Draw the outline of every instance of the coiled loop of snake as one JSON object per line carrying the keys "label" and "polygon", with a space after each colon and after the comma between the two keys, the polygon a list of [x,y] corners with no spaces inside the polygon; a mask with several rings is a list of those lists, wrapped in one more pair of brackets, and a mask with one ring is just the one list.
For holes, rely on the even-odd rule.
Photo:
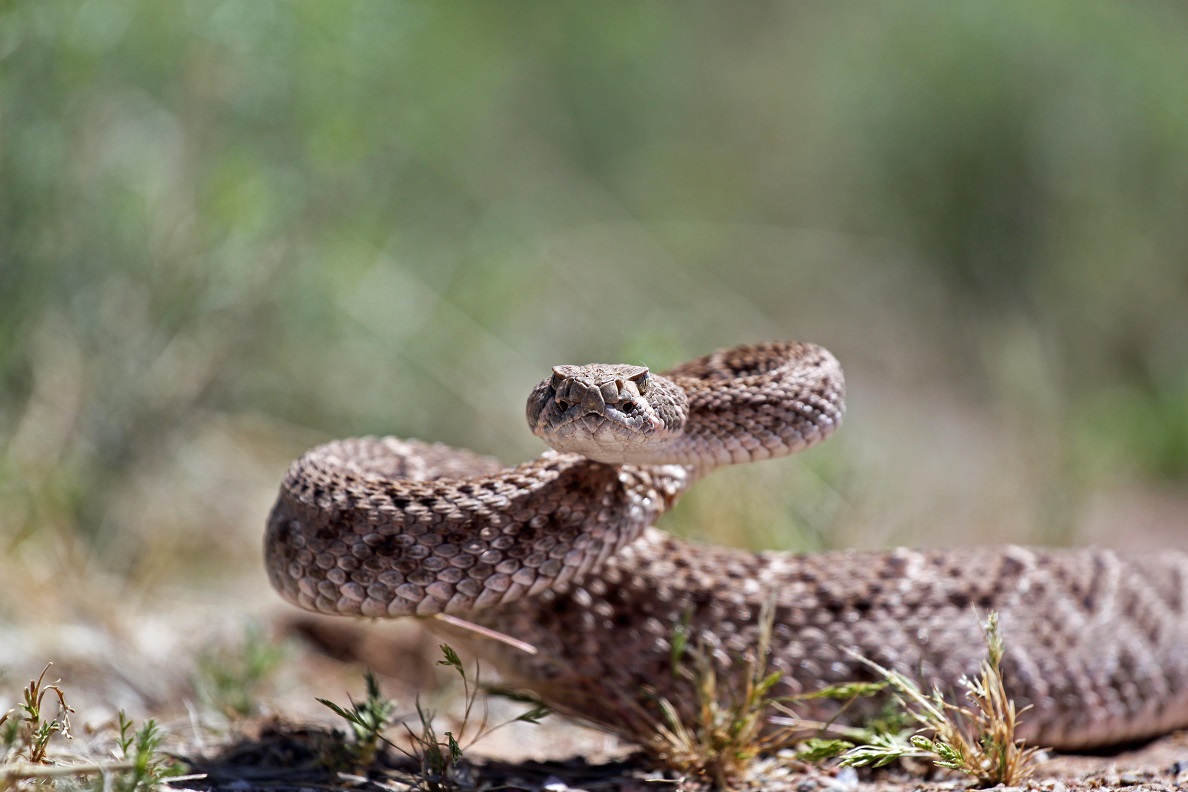
{"label": "coiled loop of snake", "polygon": [[[978,615],[999,612],[1008,691],[1022,711],[1020,736],[1050,747],[1079,748],[1136,740],[1188,725],[1188,555],[1171,551],[1143,556],[1097,549],[1053,550],[1013,547],[798,555],[743,552],[686,543],[650,527],[693,482],[718,465],[759,460],[803,450],[828,436],[842,419],[844,386],[840,368],[831,354],[810,344],[773,343],[722,350],[657,375],[638,365],[557,366],[531,393],[527,411],[532,429],[559,450],[512,468],[468,451],[389,437],[335,441],[306,452],[289,470],[267,524],[265,555],[270,580],[286,599],[304,608],[328,614],[375,616],[458,614],[536,647],[536,653],[487,651],[505,673],[542,692],[550,703],[618,729],[644,689],[673,703],[683,717],[696,696],[671,672],[673,632],[678,623],[707,648],[722,671],[760,644],[760,613],[773,613],[768,664],[782,675],[772,695],[788,696],[872,676],[857,655],[920,680],[925,688],[958,689],[986,655]],[[817,700],[805,716],[826,721],[839,716],[838,704]],[[840,717],[860,717],[861,708],[851,706]],[[574,691],[585,691],[580,701],[564,701]]]}
{"label": "coiled loop of snake", "polygon": [[786,455],[820,442],[839,425],[843,412],[843,378],[837,361],[826,351],[811,344],[773,343],[732,349],[694,360],[658,377],[642,366],[560,366],[532,392],[527,410],[533,430],[565,453],[551,453],[511,469],[464,450],[390,438],[335,441],[307,452],[290,468],[269,521],[265,542],[266,562],[273,585],[289,600],[309,610],[346,615],[387,616],[465,613],[531,596],[585,574],[656,521],[693,480],[718,465]]}

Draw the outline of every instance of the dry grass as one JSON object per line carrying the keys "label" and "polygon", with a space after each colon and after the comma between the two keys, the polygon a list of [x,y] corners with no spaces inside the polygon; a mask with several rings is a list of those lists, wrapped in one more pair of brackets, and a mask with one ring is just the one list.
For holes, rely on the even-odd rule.
{"label": "dry grass", "polygon": [[[5,760],[22,759],[31,764],[42,764],[47,762],[46,756],[50,741],[57,735],[70,739],[70,716],[74,711],[67,703],[59,681],[45,684],[45,676],[52,664],[48,662],[36,680],[31,680],[23,691],[23,700],[18,708],[11,709],[0,717],[0,727],[9,724],[2,736],[9,755]],[[58,701],[57,713],[53,718],[47,717],[46,699],[49,694]],[[18,718],[9,719],[19,710]]]}
{"label": "dry grass", "polygon": [[[21,784],[37,784],[52,780],[70,780],[74,788],[82,788],[78,782],[85,778],[97,778],[94,788],[113,792],[139,792],[163,787],[167,779],[180,776],[185,767],[162,753],[162,733],[155,721],[150,718],[137,730],[122,710],[118,714],[117,730],[110,753],[116,760],[97,761],[60,752],[50,753],[51,742],[56,735],[70,739],[70,715],[75,712],[66,702],[66,695],[59,681],[45,684],[45,676],[52,664],[48,663],[37,679],[30,681],[23,691],[23,702],[0,717],[0,725],[6,752],[0,767],[0,788],[16,787]],[[57,702],[56,715],[48,718],[47,699],[50,706]]]}
{"label": "dry grass", "polygon": [[868,744],[855,747],[842,755],[843,764],[880,766],[901,758],[912,756],[931,759],[937,766],[952,769],[970,776],[987,785],[1018,785],[1032,774],[1036,748],[1028,748],[1016,737],[1019,711],[1006,692],[1001,666],[1004,648],[998,629],[998,614],[992,612],[983,626],[988,651],[976,677],[962,679],[968,704],[958,705],[946,701],[938,688],[926,695],[917,684],[900,673],[861,657],[857,658],[878,671],[904,710],[919,726],[919,731],[907,737],[886,733],[878,735]]}
{"label": "dry grass", "polygon": [[[725,679],[705,645],[689,645],[685,628],[674,633],[672,672],[688,684],[690,705],[646,692],[622,691],[586,708],[572,702],[564,711],[611,726],[643,746],[650,760],[680,775],[724,789],[743,783],[754,759],[797,745],[797,759],[815,763],[840,754],[843,765],[882,766],[906,757],[929,759],[937,766],[962,772],[985,784],[1019,784],[1032,774],[1035,751],[1016,738],[1019,711],[1006,693],[1001,664],[1004,648],[998,629],[998,616],[992,612],[983,626],[988,652],[976,677],[962,680],[968,702],[962,706],[945,700],[939,689],[927,694],[912,679],[863,657],[856,658],[877,670],[884,681],[841,685],[801,696],[779,696],[772,694],[782,675],[767,668],[773,618],[770,607],[764,609],[755,646],[744,655],[738,672]],[[884,692],[889,692],[895,705],[887,717],[859,729],[799,718],[795,708],[805,699],[827,697],[847,701]],[[841,735],[844,739],[820,739],[827,734]]]}
{"label": "dry grass", "polygon": [[401,780],[411,789],[438,792],[459,789],[465,786],[461,781],[467,774],[463,751],[508,723],[519,722],[536,723],[548,713],[546,709],[535,707],[509,720],[490,726],[485,702],[476,709],[482,687],[480,666],[476,661],[473,676],[467,672],[458,654],[449,645],[441,644],[443,658],[438,664],[451,668],[458,674],[463,686],[463,712],[458,720],[457,733],[448,730],[439,734],[434,713],[423,706],[418,698],[415,703],[417,725],[401,724],[407,736],[407,747],[398,744],[384,735],[395,722],[396,703],[382,694],[377,680],[371,672],[365,673],[367,696],[361,701],[350,700],[349,708],[319,697],[320,702],[346,721],[350,728],[352,737],[345,745],[345,754],[327,757],[329,765],[365,771],[375,764],[381,747],[385,745],[399,752],[412,762],[415,769]]}
{"label": "dry grass", "polygon": [[730,680],[721,677],[708,648],[699,642],[690,647],[687,628],[678,628],[673,636],[672,672],[690,685],[694,705],[690,711],[661,696],[649,696],[650,708],[635,694],[619,696],[627,716],[618,726],[643,746],[650,759],[679,774],[713,784],[717,789],[728,789],[742,779],[755,758],[791,745],[801,730],[795,726],[772,729],[767,719],[772,707],[786,700],[771,694],[783,674],[769,670],[768,662],[773,623],[773,610],[768,603],[760,612],[759,631],[754,647],[742,657],[741,671]]}

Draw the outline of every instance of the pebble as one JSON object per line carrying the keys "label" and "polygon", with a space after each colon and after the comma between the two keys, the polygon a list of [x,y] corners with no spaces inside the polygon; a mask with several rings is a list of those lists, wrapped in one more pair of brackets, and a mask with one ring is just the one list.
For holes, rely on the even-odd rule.
{"label": "pebble", "polygon": [[583,790],[570,786],[562,779],[555,775],[550,775],[545,780],[541,788],[545,792],[584,792]]}
{"label": "pebble", "polygon": [[829,792],[851,792],[857,789],[859,784],[859,777],[855,768],[847,766],[839,769],[832,781],[825,789]]}

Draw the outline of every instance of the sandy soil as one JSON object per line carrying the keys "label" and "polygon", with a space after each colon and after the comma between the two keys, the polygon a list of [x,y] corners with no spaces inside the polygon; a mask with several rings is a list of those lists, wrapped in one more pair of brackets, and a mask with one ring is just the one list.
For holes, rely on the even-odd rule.
{"label": "sandy soil", "polygon": [[[187,762],[193,777],[170,782],[175,786],[206,790],[405,789],[419,777],[419,769],[396,749],[384,750],[367,772],[327,768],[327,758],[342,754],[344,723],[315,699],[326,698],[345,705],[364,696],[363,668],[376,669],[384,693],[396,703],[396,714],[416,724],[414,701],[435,712],[438,733],[459,730],[464,699],[454,672],[439,666],[438,639],[414,623],[369,623],[296,614],[255,586],[225,595],[256,613],[254,627],[210,618],[228,603],[194,600],[192,592],[159,602],[167,606],[157,617],[142,609],[131,621],[9,626],[0,637],[7,667],[31,668],[47,655],[56,660],[46,680],[59,679],[71,705],[74,739],[54,741],[49,756],[58,764],[109,762],[116,758],[114,718],[120,708],[139,724],[153,716],[165,731],[164,751]],[[707,784],[659,770],[634,748],[609,735],[550,716],[537,725],[518,723],[498,729],[466,749],[462,772],[450,779],[459,789],[592,790],[702,789]],[[1167,790],[1188,788],[1188,736],[1187,732],[1108,756],[1043,756],[1026,790]],[[748,775],[735,783],[738,789],[840,792],[970,789],[963,779],[917,765],[873,772],[805,765],[786,756],[757,761]],[[499,724],[524,711],[525,705],[491,698],[488,722]],[[9,672],[2,693],[11,702],[24,682]],[[239,691],[245,695],[247,714],[230,712],[229,703]],[[230,681],[220,693],[212,666]],[[389,733],[396,745],[407,745],[398,728]],[[13,704],[0,701],[0,713]]]}
{"label": "sandy soil", "polygon": [[[212,488],[234,479],[246,493],[226,507],[232,517],[197,531],[191,526],[207,491],[198,489],[173,525],[153,506],[151,524],[159,530],[120,547],[139,560],[137,575],[108,573],[68,531],[29,541],[14,538],[0,562],[0,715],[18,703],[22,686],[52,660],[47,679],[60,679],[73,712],[73,740],[53,740],[49,758],[60,765],[111,761],[116,758],[114,722],[121,709],[139,725],[151,717],[163,724],[166,751],[185,760],[199,777],[171,783],[209,790],[294,789],[402,789],[409,783],[411,766],[395,751],[384,752],[366,777],[328,772],[323,757],[343,742],[341,720],[316,700],[323,697],[344,704],[363,695],[363,668],[374,668],[402,718],[415,717],[415,701],[438,713],[438,731],[456,730],[463,697],[454,675],[437,665],[439,641],[412,622],[372,623],[304,616],[281,602],[268,585],[259,562],[260,524],[274,496],[278,462],[290,453],[283,447],[260,455],[220,453],[216,457],[241,461],[221,468]],[[694,789],[699,782],[666,775],[613,736],[570,724],[553,715],[539,725],[513,724],[466,748],[467,773],[452,780],[461,788],[552,790]],[[1053,791],[1088,789],[1168,790],[1188,788],[1188,735],[1174,735],[1151,744],[1106,756],[1045,758],[1026,788]],[[1185,494],[1122,490],[1094,501],[1083,542],[1182,548]],[[914,767],[871,773],[812,767],[779,757],[759,762],[738,788],[829,792],[967,789],[965,781]],[[496,699],[490,703],[493,724],[516,716],[524,707]],[[1112,528],[1121,523],[1131,528],[1124,537]]]}

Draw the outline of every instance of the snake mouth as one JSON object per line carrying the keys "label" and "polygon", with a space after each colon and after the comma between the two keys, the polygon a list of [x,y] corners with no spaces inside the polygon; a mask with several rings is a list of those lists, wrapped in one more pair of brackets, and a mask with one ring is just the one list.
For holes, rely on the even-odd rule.
{"label": "snake mouth", "polygon": [[566,425],[574,427],[574,431],[585,431],[593,436],[612,435],[619,437],[634,437],[644,441],[663,428],[663,423],[655,416],[640,410],[622,410],[608,405],[601,410],[584,410],[579,406],[572,407],[564,412],[555,425],[559,428]]}
{"label": "snake mouth", "polygon": [[551,447],[559,451],[582,454],[597,461],[612,463],[619,462],[648,443],[664,425],[657,418],[639,411],[629,413],[607,406],[602,411],[584,410],[579,406],[573,406],[554,418],[542,431],[541,435]]}

